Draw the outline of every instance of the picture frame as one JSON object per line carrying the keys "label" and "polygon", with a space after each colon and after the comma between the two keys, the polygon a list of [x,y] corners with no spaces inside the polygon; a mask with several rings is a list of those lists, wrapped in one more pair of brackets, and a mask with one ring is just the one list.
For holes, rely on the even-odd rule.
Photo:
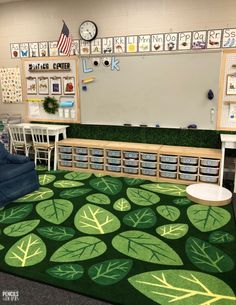
{"label": "picture frame", "polygon": [[236,74],[229,74],[227,75],[226,84],[226,95],[236,95]]}
{"label": "picture frame", "polygon": [[48,77],[42,77],[38,78],[38,94],[41,95],[48,95],[49,93],[49,81]]}
{"label": "picture frame", "polygon": [[54,95],[60,95],[62,94],[61,85],[61,77],[51,77],[50,80],[50,93]]}
{"label": "picture frame", "polygon": [[64,95],[74,95],[75,93],[75,77],[70,77],[70,76],[68,77],[64,77],[63,80],[63,89]]}
{"label": "picture frame", "polygon": [[36,95],[37,93],[37,82],[36,77],[29,77],[26,79],[27,91],[27,95]]}

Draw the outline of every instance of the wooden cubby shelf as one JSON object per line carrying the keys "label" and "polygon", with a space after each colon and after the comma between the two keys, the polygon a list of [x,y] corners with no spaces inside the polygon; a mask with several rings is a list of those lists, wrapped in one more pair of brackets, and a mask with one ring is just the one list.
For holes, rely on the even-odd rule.
{"label": "wooden cubby shelf", "polygon": [[187,184],[202,182],[213,183],[218,184],[220,179],[221,154],[221,150],[215,149],[163,145],[149,144],[94,140],[80,139],[71,138],[57,142],[58,164],[58,169],[64,170],[81,171],[87,171],[112,175],[123,176],[147,179],[154,179],[161,182],[165,182]]}

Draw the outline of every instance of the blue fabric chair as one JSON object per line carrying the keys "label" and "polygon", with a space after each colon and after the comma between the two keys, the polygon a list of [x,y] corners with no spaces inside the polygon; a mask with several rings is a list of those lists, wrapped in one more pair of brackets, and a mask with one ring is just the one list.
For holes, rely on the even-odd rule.
{"label": "blue fabric chair", "polygon": [[39,188],[38,177],[35,168],[35,164],[27,157],[19,155],[13,155],[8,152],[4,147],[5,146],[0,142],[0,207],[2,207],[18,198],[23,196]]}

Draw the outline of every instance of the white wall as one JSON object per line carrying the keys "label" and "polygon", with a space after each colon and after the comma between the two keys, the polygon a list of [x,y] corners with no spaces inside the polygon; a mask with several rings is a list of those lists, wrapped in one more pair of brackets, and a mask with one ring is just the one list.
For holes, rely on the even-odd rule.
{"label": "white wall", "polygon": [[[23,42],[47,40],[57,40],[61,30],[63,18],[65,20],[72,33],[74,39],[79,38],[78,31],[79,24],[86,19],[94,20],[98,24],[99,37],[119,35],[126,35],[178,31],[231,27],[236,27],[236,21],[235,17],[236,7],[236,0],[127,0],[47,0],[28,0],[20,2],[8,3],[0,4],[0,67],[11,67],[20,66],[20,61],[11,59],[9,47],[11,42]],[[23,105],[9,105],[3,104],[0,100],[0,112],[19,113],[23,113]]]}

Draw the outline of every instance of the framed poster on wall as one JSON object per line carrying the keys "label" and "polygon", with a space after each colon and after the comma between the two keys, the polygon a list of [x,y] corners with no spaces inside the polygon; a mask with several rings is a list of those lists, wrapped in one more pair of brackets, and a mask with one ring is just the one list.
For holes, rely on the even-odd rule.
{"label": "framed poster on wall", "polygon": [[37,93],[37,82],[36,77],[28,77],[26,81],[27,87],[27,94],[32,95],[36,95]]}
{"label": "framed poster on wall", "polygon": [[75,78],[73,77],[64,77],[63,80],[63,86],[64,90],[63,90],[65,95],[71,95],[75,94]]}
{"label": "framed poster on wall", "polygon": [[49,93],[49,81],[48,77],[39,77],[38,80],[38,94],[43,95],[48,95]]}
{"label": "framed poster on wall", "polygon": [[62,94],[61,85],[61,77],[51,77],[50,80],[50,94],[55,95],[60,95]]}
{"label": "framed poster on wall", "polygon": [[226,90],[226,95],[236,95],[236,74],[229,74],[228,76],[227,74]]}

